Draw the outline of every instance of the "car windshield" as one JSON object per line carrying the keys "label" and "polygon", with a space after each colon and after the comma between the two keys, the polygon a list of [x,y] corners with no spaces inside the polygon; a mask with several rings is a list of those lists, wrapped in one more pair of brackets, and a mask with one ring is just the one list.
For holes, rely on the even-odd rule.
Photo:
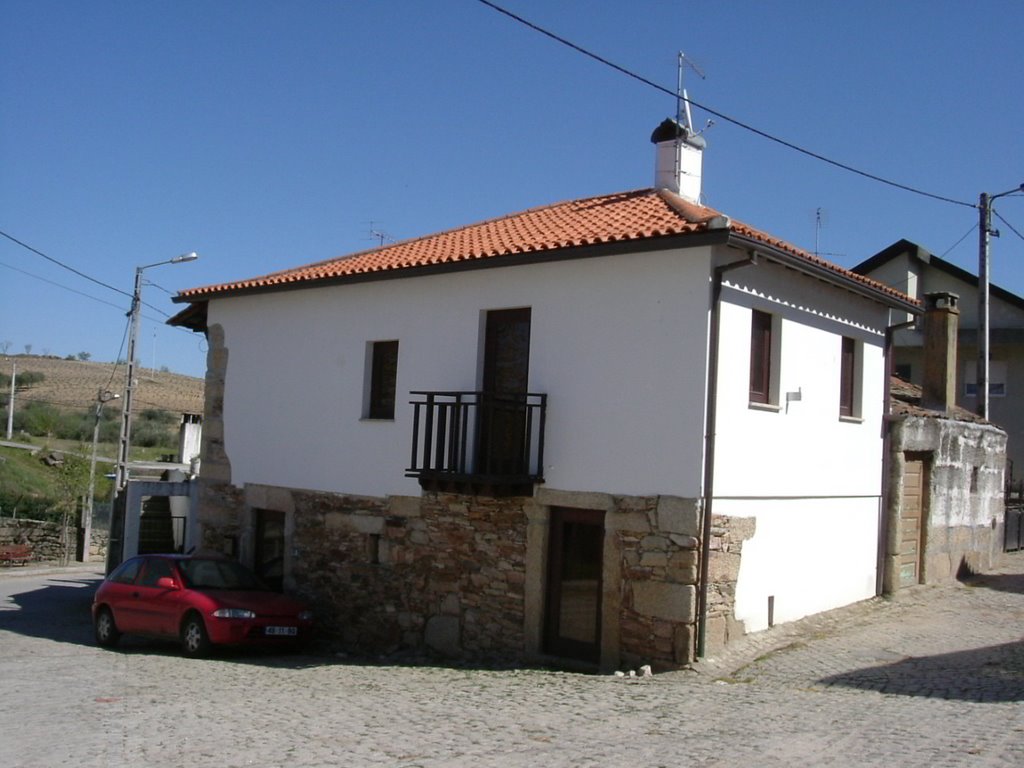
{"label": "car windshield", "polygon": [[215,560],[193,559],[179,562],[179,566],[187,586],[192,589],[255,590],[264,591],[268,588],[250,571],[238,563],[228,560]]}

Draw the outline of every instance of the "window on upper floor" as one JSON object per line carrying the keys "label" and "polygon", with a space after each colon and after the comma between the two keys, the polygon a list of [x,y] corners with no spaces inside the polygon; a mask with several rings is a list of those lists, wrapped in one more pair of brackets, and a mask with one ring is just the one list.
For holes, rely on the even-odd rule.
{"label": "window on upper floor", "polygon": [[371,342],[369,351],[369,377],[366,400],[365,417],[370,419],[394,420],[398,363],[398,340]]}
{"label": "window on upper floor", "polygon": [[[1005,397],[1007,393],[1007,361],[989,360],[989,397]],[[977,362],[972,360],[963,364],[963,393],[966,398],[977,398]]]}
{"label": "window on upper floor", "polygon": [[751,404],[777,404],[777,387],[773,386],[776,376],[775,368],[778,364],[772,360],[776,357],[775,348],[776,336],[773,316],[769,313],[758,310],[752,310],[750,360],[750,375],[749,398]]}
{"label": "window on upper floor", "polygon": [[850,419],[861,419],[861,394],[862,344],[849,337],[842,337],[841,342],[840,364],[839,417]]}

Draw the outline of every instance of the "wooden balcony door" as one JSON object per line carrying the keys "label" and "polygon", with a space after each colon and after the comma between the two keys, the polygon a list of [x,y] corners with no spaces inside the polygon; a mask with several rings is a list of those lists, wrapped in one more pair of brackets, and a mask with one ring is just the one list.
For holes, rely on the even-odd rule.
{"label": "wooden balcony door", "polygon": [[523,396],[528,392],[531,313],[529,308],[488,311],[486,318],[482,388],[483,396],[479,430],[477,473],[490,476],[519,476],[528,474],[526,435],[527,413]]}

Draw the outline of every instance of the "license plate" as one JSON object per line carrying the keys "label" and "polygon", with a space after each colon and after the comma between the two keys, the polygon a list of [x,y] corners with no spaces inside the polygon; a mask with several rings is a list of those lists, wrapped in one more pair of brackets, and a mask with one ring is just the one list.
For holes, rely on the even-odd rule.
{"label": "license plate", "polygon": [[297,627],[273,626],[267,626],[264,633],[268,636],[297,636]]}

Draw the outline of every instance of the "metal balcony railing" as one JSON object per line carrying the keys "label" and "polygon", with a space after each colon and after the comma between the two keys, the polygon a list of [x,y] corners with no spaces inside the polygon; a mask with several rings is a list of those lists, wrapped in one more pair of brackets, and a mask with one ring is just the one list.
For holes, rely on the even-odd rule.
{"label": "metal balcony railing", "polygon": [[496,493],[523,492],[526,487],[543,481],[543,457],[547,394],[531,393],[441,392],[411,391],[414,412],[411,462],[406,476],[417,477],[424,488],[465,490],[469,485],[473,491],[486,492],[489,487]]}

